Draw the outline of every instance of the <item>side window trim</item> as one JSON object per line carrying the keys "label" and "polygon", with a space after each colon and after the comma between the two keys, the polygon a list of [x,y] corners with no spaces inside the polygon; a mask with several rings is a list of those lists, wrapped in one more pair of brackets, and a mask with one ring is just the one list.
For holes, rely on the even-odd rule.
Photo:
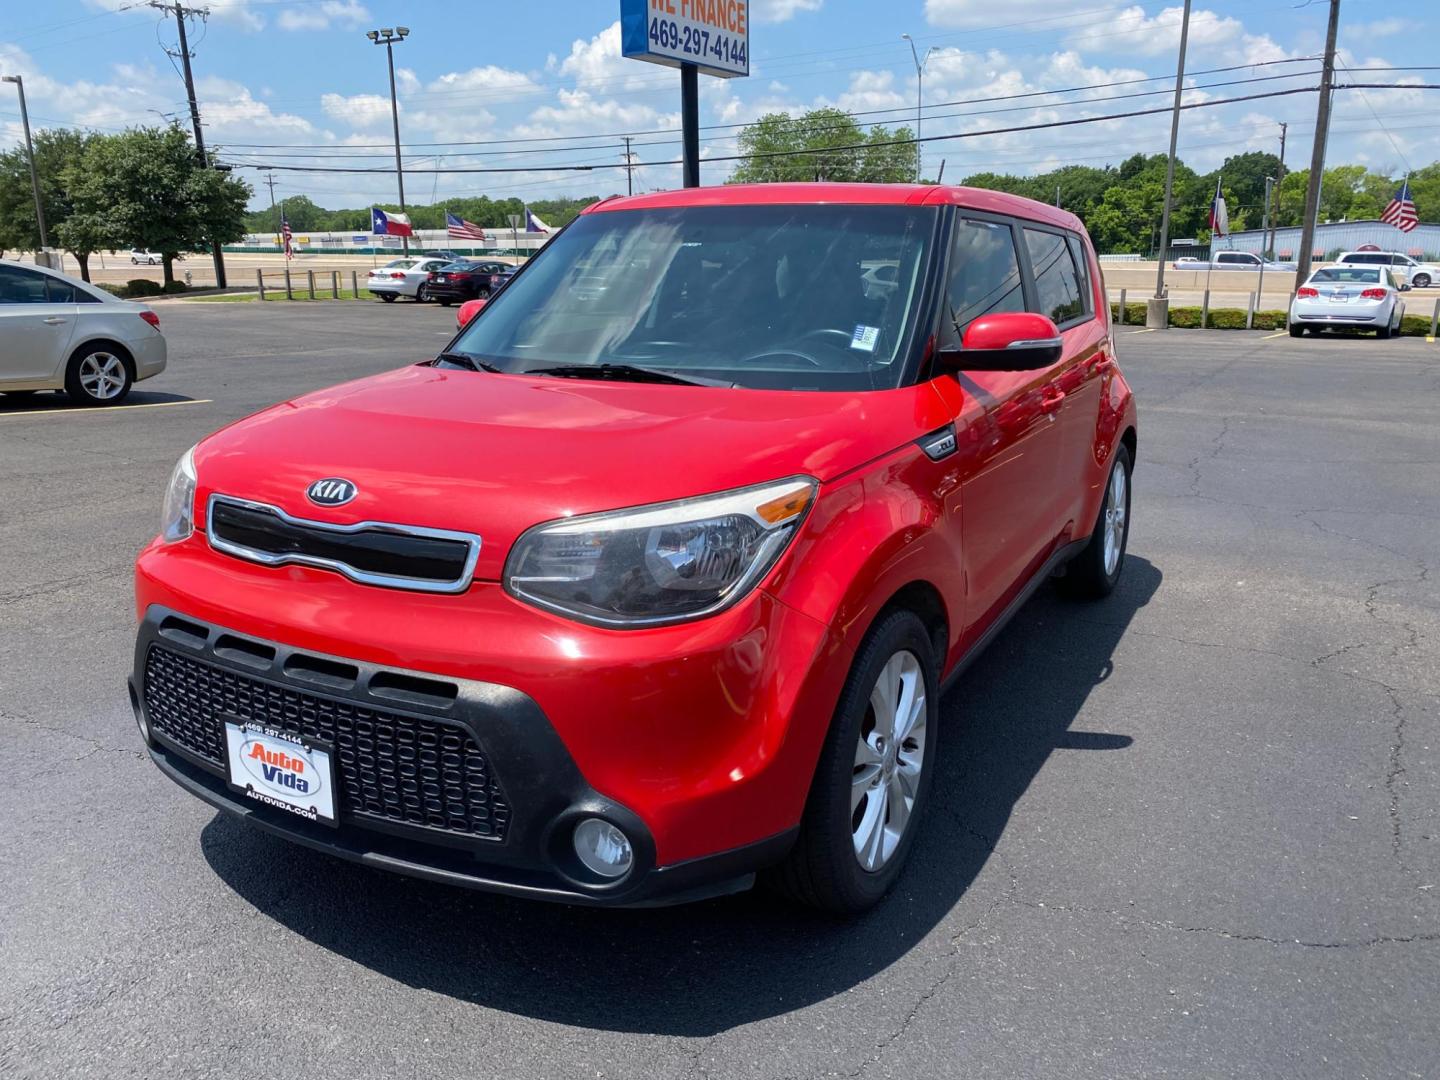
{"label": "side window trim", "polygon": [[[1022,276],[1026,279],[1027,310],[1038,312],[1038,286],[1028,248],[1023,236],[1023,230],[1047,233],[1061,237],[1062,244],[1071,233],[1067,230],[1047,223],[1018,218],[1014,226],[1018,241],[1018,250],[1021,261]],[[1096,318],[1096,313],[1091,310],[1057,324],[1057,328],[1064,331]],[[1089,304],[1093,310],[1093,301]],[[1067,242],[1064,247],[1069,250]]]}
{"label": "side window trim", "polygon": [[1028,263],[1020,221],[1010,216],[951,204],[949,226],[943,238],[943,267],[939,281],[937,342],[958,344],[950,315],[949,294],[952,277],[956,271],[955,246],[960,229],[966,221],[1002,226],[1008,229],[1019,272],[1024,311],[1032,311],[1037,301],[1034,284],[1028,271]]}

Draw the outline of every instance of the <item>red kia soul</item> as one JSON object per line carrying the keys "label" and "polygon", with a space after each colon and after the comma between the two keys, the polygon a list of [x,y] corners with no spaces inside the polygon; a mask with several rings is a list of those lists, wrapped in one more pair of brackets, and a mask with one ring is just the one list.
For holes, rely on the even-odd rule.
{"label": "red kia soul", "polygon": [[368,865],[453,884],[563,902],[630,905],[694,899],[746,888],[761,874],[801,901],[847,914],[876,903],[898,875],[931,800],[941,693],[1047,577],[1079,597],[1110,593],[1124,565],[1137,424],[1130,390],[1118,370],[1100,269],[1081,223],[1068,212],[1001,193],[948,187],[803,184],[722,187],[613,199],[592,206],[523,268],[435,360],[287,401],[214,434],[185,454],[171,478],[161,533],[137,559],[138,634],[130,691],[142,735],[158,768],[194,795],[273,834]]}

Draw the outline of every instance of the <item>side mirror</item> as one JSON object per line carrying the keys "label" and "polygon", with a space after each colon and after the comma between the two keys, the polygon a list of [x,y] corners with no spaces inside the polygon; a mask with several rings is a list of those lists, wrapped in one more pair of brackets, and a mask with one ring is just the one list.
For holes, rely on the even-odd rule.
{"label": "side mirror", "polygon": [[1013,312],[983,316],[970,323],[963,336],[960,349],[942,349],[938,357],[941,369],[952,372],[971,370],[1014,371],[1043,369],[1057,363],[1062,356],[1063,342],[1060,332],[1052,320],[1037,313]]}
{"label": "side mirror", "polygon": [[478,298],[463,303],[457,313],[457,328],[464,328],[480,311],[486,304],[486,299]]}

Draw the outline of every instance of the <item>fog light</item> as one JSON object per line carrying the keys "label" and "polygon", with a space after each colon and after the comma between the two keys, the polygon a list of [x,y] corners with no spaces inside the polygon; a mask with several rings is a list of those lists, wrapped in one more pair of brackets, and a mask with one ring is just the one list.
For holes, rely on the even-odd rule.
{"label": "fog light", "polygon": [[607,879],[618,878],[629,872],[634,860],[633,848],[628,838],[619,828],[599,818],[586,818],[577,825],[574,834],[574,844],[577,856],[586,868]]}

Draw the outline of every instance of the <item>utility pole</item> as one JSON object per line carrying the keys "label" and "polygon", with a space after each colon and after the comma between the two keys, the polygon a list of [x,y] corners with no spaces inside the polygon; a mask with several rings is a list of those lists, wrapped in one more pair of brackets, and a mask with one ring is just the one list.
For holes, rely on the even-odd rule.
{"label": "utility pole", "polygon": [[631,152],[632,136],[624,136],[625,148],[625,156],[627,179],[627,194],[633,195],[633,158]]}
{"label": "utility pole", "polygon": [[36,263],[42,265],[49,265],[43,261],[48,244],[37,165],[32,141],[23,82],[23,78],[18,75],[3,77],[3,81],[13,83],[17,85],[27,157],[31,179],[39,235],[40,249],[36,254]]}
{"label": "utility pole", "polygon": [[[1273,182],[1276,186],[1282,180],[1285,174],[1284,167],[1288,123],[1280,122],[1281,133],[1280,138],[1279,168]],[[1275,225],[1273,218],[1268,232],[1267,249],[1273,254],[1275,246]],[[1269,211],[1269,189],[1267,188],[1266,210]]]}
{"label": "utility pole", "polygon": [[275,225],[275,231],[279,234],[281,227],[281,218],[275,202],[274,191],[276,181],[272,173],[267,173],[264,182],[268,185],[272,210],[276,214]]}
{"label": "utility pole", "polygon": [[923,175],[921,162],[923,151],[922,130],[923,116],[923,73],[930,57],[936,51],[935,47],[928,48],[923,60],[919,55],[913,40],[909,34],[905,33],[900,36],[908,42],[911,49],[917,75],[916,154],[916,168],[915,183],[921,183]]}
{"label": "utility pole", "polygon": [[1331,0],[1314,139],[1302,229],[1301,246],[1297,262],[1296,289],[1305,282],[1310,272],[1315,231],[1319,210],[1319,201],[1329,124],[1340,6],[1340,0]]}
{"label": "utility pole", "polygon": [[[178,54],[181,61],[198,160],[202,169],[211,167],[204,145],[203,133],[191,65],[191,53],[188,46],[186,20],[188,16],[208,17],[209,12],[207,8],[184,7],[180,0],[169,3],[164,0],[149,0],[149,6],[167,13],[173,13],[176,18],[179,42]],[[212,253],[217,286],[224,288],[227,284],[222,248],[218,241],[211,241]]]}
{"label": "utility pole", "polygon": [[[388,27],[367,32],[367,37],[376,45],[385,45],[387,52],[394,137],[395,161],[400,210],[401,215],[406,213],[397,100],[393,58],[393,44],[404,41],[410,33],[409,27],[400,26],[395,28]],[[402,236],[403,253],[408,256],[409,252],[409,236]]]}
{"label": "utility pole", "polygon": [[1171,128],[1159,243],[1157,276],[1155,296],[1147,302],[1147,328],[1168,328],[1168,302],[1164,281],[1166,250],[1168,246],[1171,206],[1185,63],[1192,0],[1184,0]]}

